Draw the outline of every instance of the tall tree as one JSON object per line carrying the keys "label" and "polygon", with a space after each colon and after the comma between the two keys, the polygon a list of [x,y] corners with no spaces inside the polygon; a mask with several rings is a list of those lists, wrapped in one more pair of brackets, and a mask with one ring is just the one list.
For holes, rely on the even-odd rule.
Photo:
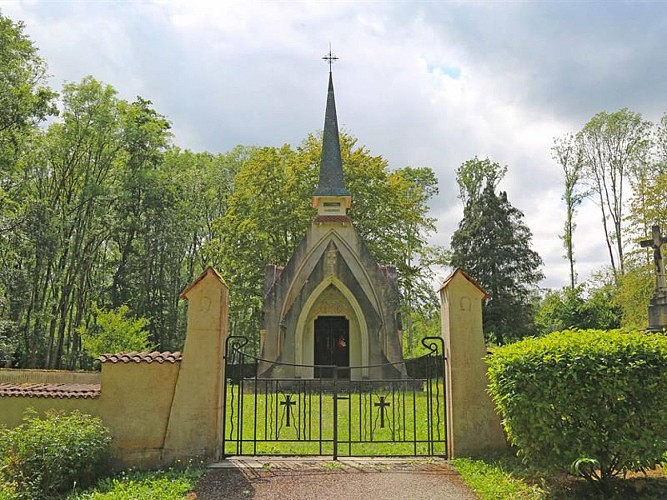
{"label": "tall tree", "polygon": [[577,140],[582,152],[585,169],[585,174],[600,207],[611,267],[617,278],[623,275],[625,270],[624,253],[623,225],[625,209],[625,190],[627,182],[636,179],[641,179],[645,171],[650,145],[649,133],[652,124],[642,119],[641,115],[625,108],[613,113],[602,112],[595,115],[577,135]]}
{"label": "tall tree", "polygon": [[573,235],[576,225],[574,220],[577,208],[586,196],[586,192],[581,190],[582,170],[583,166],[581,152],[573,136],[569,134],[563,137],[555,139],[552,148],[552,155],[561,167],[564,175],[564,193],[562,197],[566,205],[566,219],[564,225],[564,231],[561,237],[565,250],[565,258],[569,261],[570,273],[570,288],[574,291],[576,280]]}
{"label": "tall tree", "polygon": [[52,124],[25,160],[25,174],[32,179],[31,186],[30,213],[25,230],[30,245],[22,245],[24,256],[20,266],[31,284],[30,298],[22,316],[24,365],[31,366],[43,364],[48,368],[72,367],[76,363],[80,344],[75,329],[84,319],[87,305],[97,291],[96,281],[103,279],[99,274],[103,246],[108,237],[114,200],[111,185],[115,175],[120,148],[120,128],[115,91],[89,77],[78,84],[66,84],[64,88],[62,122]]}
{"label": "tall tree", "polygon": [[24,133],[56,111],[53,101],[56,94],[46,84],[46,63],[37,55],[37,49],[24,32],[24,23],[14,22],[0,13],[0,180],[3,184],[1,192],[5,195],[8,187],[7,182],[12,182],[12,167],[19,151]]}
{"label": "tall tree", "polygon": [[667,173],[667,112],[665,112],[662,117],[658,125],[656,132],[655,144],[656,146],[656,161],[654,162],[654,166],[658,173]]}
{"label": "tall tree", "polygon": [[[504,168],[487,160],[473,159],[463,164],[456,173],[461,194],[460,198],[465,201],[463,218],[451,239],[451,265],[466,271],[490,293],[491,299],[484,304],[484,329],[487,340],[502,344],[508,340],[520,338],[533,332],[535,287],[543,277],[541,270],[542,261],[538,254],[530,248],[532,235],[529,229],[523,222],[523,213],[510,204],[504,191],[496,193],[496,187],[504,172]],[[466,182],[470,171],[480,168],[476,174],[483,182],[472,185]]]}
{"label": "tall tree", "polygon": [[55,93],[48,86],[46,80],[46,64],[39,56],[36,47],[24,32],[24,25],[20,22],[14,22],[0,13],[0,352],[0,365],[8,363],[18,345],[20,315],[21,305],[29,294],[29,281],[24,281],[21,252],[26,235],[22,231],[34,211],[25,200],[28,196],[30,180],[22,173],[21,156],[38,133],[37,125],[50,115],[57,113],[54,103]]}

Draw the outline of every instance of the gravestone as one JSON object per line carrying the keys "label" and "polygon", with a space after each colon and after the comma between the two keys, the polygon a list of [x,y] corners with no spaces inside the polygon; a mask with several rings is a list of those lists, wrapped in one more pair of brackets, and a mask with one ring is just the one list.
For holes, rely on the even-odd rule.
{"label": "gravestone", "polygon": [[655,290],[650,302],[648,310],[649,320],[648,331],[657,332],[664,331],[667,327],[667,281],[665,273],[663,256],[661,250],[662,245],[667,243],[667,238],[661,235],[660,227],[657,224],[652,227],[652,238],[640,242],[640,245],[645,248],[651,248],[653,252],[656,280],[656,285]]}

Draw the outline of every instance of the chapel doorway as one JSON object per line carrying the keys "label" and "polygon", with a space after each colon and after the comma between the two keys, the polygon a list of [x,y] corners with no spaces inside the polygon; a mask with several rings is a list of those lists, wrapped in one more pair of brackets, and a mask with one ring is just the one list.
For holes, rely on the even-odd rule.
{"label": "chapel doorway", "polygon": [[[320,316],[315,320],[314,331],[314,362],[315,366],[314,373],[315,378],[334,378],[333,368],[324,368],[323,365],[342,367],[349,367],[349,320],[342,316]],[[337,378],[350,379],[350,370],[342,370],[338,369]]]}

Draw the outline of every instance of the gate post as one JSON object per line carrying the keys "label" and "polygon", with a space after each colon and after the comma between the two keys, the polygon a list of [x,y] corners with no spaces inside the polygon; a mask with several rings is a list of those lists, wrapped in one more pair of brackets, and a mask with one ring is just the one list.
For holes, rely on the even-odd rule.
{"label": "gate post", "polygon": [[447,403],[447,449],[449,458],[474,455],[504,449],[506,445],[504,432],[490,396],[487,392],[488,381],[484,359],[486,351],[482,325],[482,300],[488,298],[487,293],[461,269],[456,269],[445,281],[440,290],[442,331],[445,344],[446,369],[445,380]]}
{"label": "gate post", "polygon": [[224,402],[223,385],[223,352],[226,338],[228,334],[228,288],[222,277],[210,266],[181,294],[181,298],[188,300],[187,329],[182,360],[174,393],[166,434],[163,457],[166,461],[195,456],[219,459],[221,452],[221,419]]}

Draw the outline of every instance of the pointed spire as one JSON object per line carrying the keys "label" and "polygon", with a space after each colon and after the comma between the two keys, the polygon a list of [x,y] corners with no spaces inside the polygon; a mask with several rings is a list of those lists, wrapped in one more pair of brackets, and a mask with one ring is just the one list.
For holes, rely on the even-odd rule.
{"label": "pointed spire", "polygon": [[[329,76],[328,92],[323,135],[323,140],[319,181],[314,196],[350,196],[350,193],[345,186],[340,149],[339,135],[335,103],[334,91],[332,74],[330,69]],[[329,57],[333,57],[330,52]]]}

